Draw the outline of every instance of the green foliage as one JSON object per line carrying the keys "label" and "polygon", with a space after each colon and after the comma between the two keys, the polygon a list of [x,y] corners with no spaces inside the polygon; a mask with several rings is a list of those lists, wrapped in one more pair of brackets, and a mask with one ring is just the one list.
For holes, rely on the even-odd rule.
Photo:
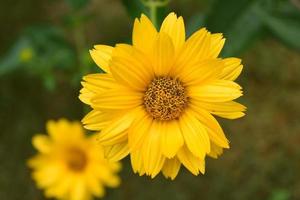
{"label": "green foliage", "polygon": [[[272,34],[276,36],[288,45],[299,49],[300,39],[300,15],[298,10],[289,1],[283,0],[282,1],[276,0],[230,0],[226,1],[220,0],[215,0],[207,13],[198,13],[192,17],[189,23],[188,30],[195,30],[197,26],[206,26],[209,31],[225,33],[224,35],[227,40],[226,44],[222,53],[223,56],[230,56],[239,54],[251,46],[255,40],[265,35],[265,29],[268,28]],[[189,34],[192,31],[188,31]]]}
{"label": "green foliage", "polygon": [[43,81],[46,88],[52,91],[55,87],[56,81],[55,74],[57,70],[61,70],[66,71],[70,70],[70,67],[75,65],[76,56],[72,48],[66,41],[61,30],[55,27],[51,26],[43,25],[45,26],[34,26],[29,28],[24,32],[11,49],[8,54],[8,55],[3,58],[0,63],[0,76],[13,71],[17,69],[22,69],[23,72],[41,77]]}
{"label": "green foliage", "polygon": [[288,46],[300,49],[300,13],[299,11],[295,13],[292,9],[287,10],[287,4],[286,7],[282,7],[282,9],[280,9],[272,13],[273,12],[267,11],[262,8],[257,9],[257,14],[260,18],[262,21],[272,33],[282,41],[288,45]]}
{"label": "green foliage", "polygon": [[289,200],[291,195],[289,191],[282,189],[280,190],[274,190],[270,199],[271,200]]}
{"label": "green foliage", "polygon": [[16,41],[16,42],[2,59],[0,59],[0,76],[15,70],[19,67],[20,67],[22,62],[27,62],[32,58],[24,59],[24,56],[22,56],[22,52],[23,52],[30,49],[32,51],[33,48],[28,39],[23,37]]}
{"label": "green foliage", "polygon": [[91,0],[65,0],[71,7],[72,8],[75,10],[78,10],[84,8],[86,6],[87,6],[90,1]]}

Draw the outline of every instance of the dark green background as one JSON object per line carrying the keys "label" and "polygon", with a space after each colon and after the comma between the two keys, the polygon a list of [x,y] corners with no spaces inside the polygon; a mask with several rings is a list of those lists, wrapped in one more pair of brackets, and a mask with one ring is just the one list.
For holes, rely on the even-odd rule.
{"label": "dark green background", "polygon": [[[160,175],[153,180],[133,174],[128,159],[123,160],[124,168],[121,173],[123,183],[118,189],[107,189],[106,199],[152,199],[170,199],[179,200],[194,199],[221,200],[225,199],[234,200],[260,199],[265,200],[289,200],[300,199],[300,37],[300,1],[293,0],[172,0],[168,7],[159,9],[160,21],[170,10],[184,17],[189,34],[204,25],[212,32],[223,32],[228,40],[221,56],[235,56],[243,58],[244,70],[238,81],[244,88],[244,96],[239,100],[248,107],[247,116],[238,120],[220,120],[231,143],[231,149],[224,152],[220,159],[207,159],[206,174],[195,177],[182,168],[175,181],[166,180]],[[101,43],[113,45],[118,42],[130,42],[133,21],[132,17],[139,16],[141,11],[148,12],[137,0],[10,0],[0,0],[0,7],[0,171],[0,200],[27,200],[43,199],[42,192],[36,189],[24,162],[35,153],[30,143],[32,135],[41,132],[45,132],[45,122],[49,119],[57,119],[63,117],[73,120],[80,120],[88,110],[78,99],[81,75],[99,70],[89,57],[88,50],[94,44]],[[29,49],[33,56],[27,60],[20,59],[20,53]]]}

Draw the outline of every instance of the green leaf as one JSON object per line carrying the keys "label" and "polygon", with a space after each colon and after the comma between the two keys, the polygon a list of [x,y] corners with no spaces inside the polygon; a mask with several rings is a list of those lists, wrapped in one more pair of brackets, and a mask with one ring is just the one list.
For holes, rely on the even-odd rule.
{"label": "green leaf", "polygon": [[224,32],[224,35],[226,39],[226,41],[222,54],[222,56],[232,56],[240,54],[244,51],[251,46],[256,39],[263,33],[263,24],[261,20],[256,14],[256,10],[259,6],[259,4],[254,2],[251,6],[250,4],[245,11],[238,16],[234,23],[230,24],[228,29]]}
{"label": "green leaf", "polygon": [[210,31],[217,32],[225,32],[234,22],[239,19],[237,18],[240,16],[249,9],[256,0],[225,0],[227,1],[221,0],[215,0],[206,18],[206,23],[207,27]]}
{"label": "green leaf", "polygon": [[260,6],[259,0],[216,0],[211,9],[205,20],[205,23],[209,31],[214,32],[219,32],[224,33],[226,40],[225,46],[222,52],[222,56],[231,56],[239,54],[249,47],[253,42],[262,32],[263,28],[263,24],[260,19],[257,15],[255,10]]}
{"label": "green leaf", "polygon": [[295,48],[300,49],[300,22],[298,18],[286,16],[287,15],[273,15],[268,12],[267,11],[262,9],[258,9],[257,12],[260,17],[265,25],[270,29],[273,34],[289,46]]}

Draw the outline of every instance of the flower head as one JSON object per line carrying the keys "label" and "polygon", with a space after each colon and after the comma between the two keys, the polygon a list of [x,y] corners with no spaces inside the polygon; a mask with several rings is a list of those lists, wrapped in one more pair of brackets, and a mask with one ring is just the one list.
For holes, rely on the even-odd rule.
{"label": "flower head", "polygon": [[207,155],[215,158],[222,154],[224,148],[229,148],[229,143],[214,115],[231,119],[238,118],[244,116],[245,106],[233,101],[242,95],[242,89],[234,80],[238,77],[242,70],[241,60],[236,58],[218,58],[225,41],[221,33],[212,34],[203,27],[186,40],[184,22],[182,17],[177,17],[175,13],[171,13],[163,20],[159,33],[149,19],[144,15],[135,20],[133,31],[133,45],[118,44],[114,47],[103,45],[96,45],[94,49],[90,51],[92,57],[98,66],[106,72],[105,74],[91,74],[84,77],[80,97],[83,102],[94,108],[82,121],[87,129],[101,131],[98,135],[101,144],[115,149],[117,153],[107,156],[114,160],[118,160],[130,154],[133,170],[141,175],[145,174],[155,177],[161,170],[166,177],[175,178],[182,164],[191,172],[196,175],[205,171],[205,159]]}
{"label": "flower head", "polygon": [[28,165],[33,169],[32,176],[36,182],[38,187],[45,190],[45,195],[48,197],[54,197],[58,199],[83,200],[92,199],[92,196],[102,197],[104,194],[104,186],[115,187],[119,185],[120,181],[119,177],[114,174],[120,170],[120,164],[109,162],[104,158],[104,151],[99,144],[95,141],[95,137],[85,137],[83,130],[79,122],[69,122],[66,120],[62,119],[56,122],[51,120],[47,124],[47,129],[49,136],[40,134],[33,137],[33,145],[39,152],[38,154],[29,160]]}

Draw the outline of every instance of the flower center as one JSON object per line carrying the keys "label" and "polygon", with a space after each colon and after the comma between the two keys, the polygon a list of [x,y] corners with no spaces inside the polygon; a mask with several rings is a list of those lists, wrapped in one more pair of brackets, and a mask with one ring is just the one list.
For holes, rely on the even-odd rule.
{"label": "flower center", "polygon": [[68,150],[67,157],[67,164],[70,169],[74,171],[81,171],[86,167],[87,163],[87,157],[85,153],[85,152],[78,148],[71,148]]}
{"label": "flower center", "polygon": [[165,121],[177,119],[185,108],[188,102],[188,98],[185,93],[185,88],[179,80],[171,77],[157,77],[152,80],[145,93],[144,98],[144,105],[148,113],[155,119]]}

